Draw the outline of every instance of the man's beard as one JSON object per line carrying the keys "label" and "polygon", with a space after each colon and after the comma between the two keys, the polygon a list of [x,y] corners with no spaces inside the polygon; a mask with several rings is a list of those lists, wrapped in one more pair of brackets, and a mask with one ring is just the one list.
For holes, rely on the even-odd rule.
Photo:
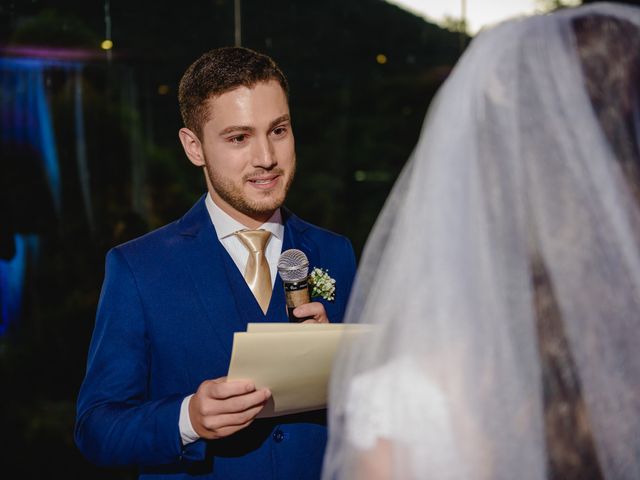
{"label": "man's beard", "polygon": [[207,162],[206,166],[208,177],[214,190],[220,197],[223,200],[233,208],[241,213],[250,217],[261,216],[272,213],[282,205],[295,175],[295,163],[293,164],[290,176],[283,188],[277,192],[264,192],[263,201],[254,201],[246,197],[243,187],[247,180],[255,176],[263,174],[275,174],[280,176],[280,179],[284,179],[284,171],[277,167],[271,170],[259,169],[251,174],[242,177],[240,185],[236,184],[227,178],[217,175]]}

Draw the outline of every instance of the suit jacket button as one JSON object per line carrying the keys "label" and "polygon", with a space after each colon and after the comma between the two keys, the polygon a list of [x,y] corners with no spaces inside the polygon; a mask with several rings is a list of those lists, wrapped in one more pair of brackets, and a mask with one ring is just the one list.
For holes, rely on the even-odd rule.
{"label": "suit jacket button", "polygon": [[273,438],[276,443],[279,443],[283,441],[285,437],[284,433],[279,429],[278,429],[274,431],[272,435]]}

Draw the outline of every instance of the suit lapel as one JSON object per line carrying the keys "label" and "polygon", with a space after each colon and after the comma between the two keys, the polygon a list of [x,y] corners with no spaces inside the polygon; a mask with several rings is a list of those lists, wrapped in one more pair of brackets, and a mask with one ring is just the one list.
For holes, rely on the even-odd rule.
{"label": "suit lapel", "polygon": [[208,321],[221,345],[230,357],[233,333],[244,330],[246,326],[241,317],[232,287],[233,278],[229,278],[229,270],[225,265],[228,254],[219,241],[205,205],[203,196],[194,206],[180,221],[180,234],[184,242],[184,256],[188,270],[193,281],[194,289],[201,304]]}
{"label": "suit lapel", "polygon": [[285,228],[285,235],[283,243],[283,251],[287,249],[294,248],[298,249],[305,253],[309,261],[310,268],[317,266],[320,259],[319,254],[318,247],[316,243],[312,241],[307,233],[311,225],[304,222],[287,209],[282,209]]}

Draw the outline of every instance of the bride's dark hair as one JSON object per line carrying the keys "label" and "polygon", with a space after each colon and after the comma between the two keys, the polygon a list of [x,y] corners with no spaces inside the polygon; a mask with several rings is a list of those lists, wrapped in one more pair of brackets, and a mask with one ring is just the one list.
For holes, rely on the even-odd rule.
{"label": "bride's dark hair", "polygon": [[578,53],[584,74],[587,92],[607,139],[623,169],[631,188],[638,199],[640,180],[638,133],[640,126],[638,88],[640,84],[640,34],[637,26],[628,21],[613,17],[601,15],[589,15],[576,18],[573,23]]}
{"label": "bride's dark hair", "polygon": [[543,380],[545,436],[547,446],[548,478],[552,480],[597,480],[603,478],[598,460],[580,384],[575,365],[563,326],[560,311],[549,274],[539,256],[535,256],[531,264],[538,338]]}
{"label": "bride's dark hair", "polygon": [[[534,255],[531,263],[539,349],[542,367],[545,416],[545,437],[547,445],[549,479],[565,480],[598,479],[603,478],[590,425],[588,410],[581,392],[581,386],[563,324],[552,281],[540,255]],[[589,15],[576,18],[573,23],[576,45],[589,97],[604,134],[621,167],[625,178],[636,199],[640,200],[638,140],[638,95],[637,88],[640,84],[640,33],[637,27],[627,21],[603,15]]]}

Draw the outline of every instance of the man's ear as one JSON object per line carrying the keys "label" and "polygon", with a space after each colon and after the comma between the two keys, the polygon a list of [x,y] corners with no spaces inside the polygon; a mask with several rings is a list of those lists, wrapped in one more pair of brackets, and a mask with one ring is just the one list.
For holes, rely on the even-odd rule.
{"label": "man's ear", "polygon": [[186,155],[191,162],[192,163],[197,166],[204,166],[205,164],[204,156],[201,143],[195,133],[186,128],[181,128],[179,131],[179,138]]}

